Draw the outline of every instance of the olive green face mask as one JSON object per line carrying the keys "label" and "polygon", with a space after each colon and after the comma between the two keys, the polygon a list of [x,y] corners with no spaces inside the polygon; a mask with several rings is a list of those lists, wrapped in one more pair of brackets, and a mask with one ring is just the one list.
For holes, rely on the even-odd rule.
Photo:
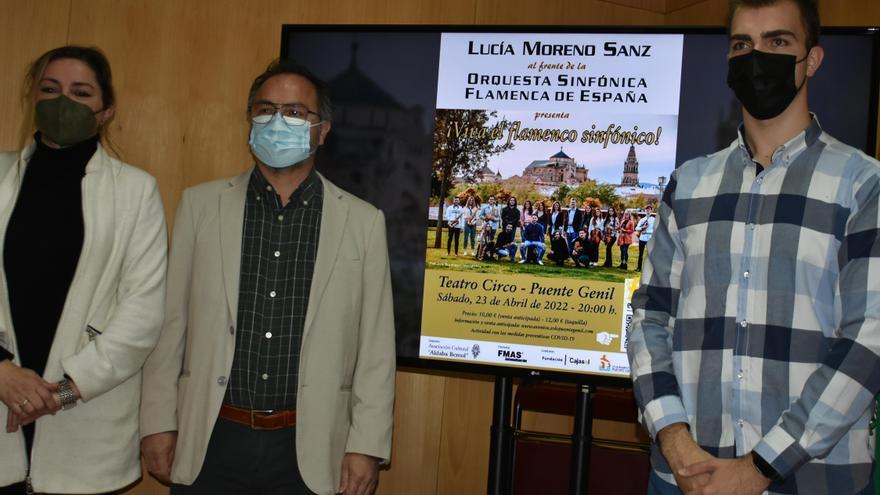
{"label": "olive green face mask", "polygon": [[74,101],[63,94],[55,98],[42,100],[36,103],[35,112],[35,124],[37,129],[48,139],[62,147],[69,146],[83,141],[95,135],[98,127],[95,115],[91,108],[84,104]]}

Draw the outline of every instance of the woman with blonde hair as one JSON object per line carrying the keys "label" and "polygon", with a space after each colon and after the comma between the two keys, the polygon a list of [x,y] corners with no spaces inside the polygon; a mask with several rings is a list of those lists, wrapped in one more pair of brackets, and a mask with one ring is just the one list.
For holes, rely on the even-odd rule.
{"label": "woman with blonde hair", "polygon": [[26,81],[26,100],[33,113],[33,139],[19,152],[0,153],[0,232],[3,254],[0,276],[0,416],[6,427],[0,439],[0,493],[102,493],[120,489],[141,477],[138,442],[141,366],[158,339],[163,316],[167,237],[163,209],[155,178],[111,156],[100,142],[116,109],[110,67],[106,57],[95,47],[66,46],[47,51],[31,65]]}

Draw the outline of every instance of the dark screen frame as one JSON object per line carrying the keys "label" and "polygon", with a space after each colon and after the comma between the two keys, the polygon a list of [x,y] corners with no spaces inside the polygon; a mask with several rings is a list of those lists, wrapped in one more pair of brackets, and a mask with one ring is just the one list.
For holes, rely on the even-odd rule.
{"label": "dark screen frame", "polygon": [[[726,27],[695,26],[591,26],[529,25],[438,25],[320,24],[283,24],[281,35],[280,57],[287,58],[291,37],[301,32],[350,32],[354,31],[377,33],[387,32],[448,33],[466,32],[505,33],[643,34],[722,35],[727,33]],[[578,373],[521,367],[448,361],[397,355],[397,366],[414,370],[430,370],[443,372],[479,374],[515,377],[525,379],[541,379],[612,386],[627,386],[632,384],[629,378],[590,373]],[[871,36],[873,54],[870,72],[870,95],[868,105],[870,111],[866,132],[867,154],[877,157],[878,110],[880,106],[880,27],[848,27],[822,27],[822,35]]]}

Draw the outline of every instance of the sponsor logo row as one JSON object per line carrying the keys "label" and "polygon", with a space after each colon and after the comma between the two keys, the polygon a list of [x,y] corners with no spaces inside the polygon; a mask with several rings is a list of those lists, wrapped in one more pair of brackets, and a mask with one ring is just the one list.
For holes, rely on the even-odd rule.
{"label": "sponsor logo row", "polygon": [[625,376],[629,376],[629,365],[626,353],[610,352],[582,351],[567,349],[473,341],[448,338],[422,336],[421,341],[420,358],[447,359],[481,363],[531,367],[572,372],[597,372]]}

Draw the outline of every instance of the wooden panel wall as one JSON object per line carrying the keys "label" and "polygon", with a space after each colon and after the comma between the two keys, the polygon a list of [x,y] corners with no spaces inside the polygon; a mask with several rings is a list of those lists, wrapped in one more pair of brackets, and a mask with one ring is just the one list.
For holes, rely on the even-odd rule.
{"label": "wooden panel wall", "polygon": [[24,111],[21,101],[21,85],[28,64],[47,50],[65,43],[67,39],[70,0],[52,0],[24,3],[17,0],[0,0],[0,58],[4,61],[5,69],[0,81],[0,111],[8,117],[0,120],[0,149],[6,150],[18,148]]}
{"label": "wooden panel wall", "polygon": [[[664,18],[661,13],[646,9],[620,5],[602,0],[545,0],[538,2],[531,0],[475,0],[476,9],[475,24],[540,24],[563,25],[616,25],[639,24],[646,25],[663,24]],[[657,3],[650,0],[635,0],[627,3]]]}
{"label": "wooden panel wall", "polygon": [[705,0],[698,2],[683,6],[669,11],[666,15],[665,21],[667,25],[725,25],[726,21],[728,6],[728,0]]}
{"label": "wooden panel wall", "polygon": [[[246,146],[247,123],[244,117],[244,104],[250,80],[279,52],[281,23],[537,24],[568,25],[635,24],[723,24],[726,0],[427,0],[186,0],[46,0],[39,2],[0,0],[0,56],[7,70],[0,78],[0,110],[7,116],[0,124],[0,150],[18,146],[22,115],[19,94],[26,64],[45,50],[66,43],[95,44],[105,49],[113,65],[119,104],[111,132],[126,161],[141,166],[157,177],[170,221],[181,191],[189,185],[239,172],[251,163]],[[447,495],[485,493],[492,383],[485,378],[402,372],[398,376],[392,468],[381,475],[380,495]],[[880,4],[874,0],[840,0],[823,2],[823,17],[827,24],[880,24]],[[128,492],[134,495],[165,495],[168,490],[148,479]],[[570,430],[570,421],[564,418],[536,418],[530,424],[560,431]]]}
{"label": "wooden panel wall", "polygon": [[[880,3],[876,0],[819,0],[820,14],[823,26],[880,26]],[[702,0],[696,2],[692,0],[667,0],[668,8],[666,18],[666,25],[725,25],[728,8],[728,0]]]}

